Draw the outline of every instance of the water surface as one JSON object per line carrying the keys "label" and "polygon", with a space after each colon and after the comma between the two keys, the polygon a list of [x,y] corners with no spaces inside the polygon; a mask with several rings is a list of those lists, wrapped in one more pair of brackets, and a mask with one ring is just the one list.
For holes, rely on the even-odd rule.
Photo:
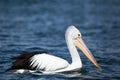
{"label": "water surface", "polygon": [[[79,80],[86,79],[90,80],[91,79],[99,79],[104,80],[102,79],[111,80],[109,79],[119,80],[120,78],[120,25],[120,1],[118,0],[0,0],[0,79],[3,80],[29,80],[27,79],[34,80],[38,79],[43,80],[56,80],[73,79],[73,80],[77,79]],[[11,66],[11,62],[15,61],[9,58],[13,57],[12,56],[20,54],[25,51],[27,52],[40,51],[44,51],[48,53],[62,58],[67,60],[71,63],[71,58],[68,51],[64,37],[65,31],[69,25],[75,25],[81,32],[84,40],[90,50],[100,64],[103,68],[103,69],[104,70],[100,71],[82,54],[80,50],[79,51],[83,64],[83,68],[82,72],[78,73],[62,74],[41,75],[25,74],[17,74],[6,72],[4,71]]]}

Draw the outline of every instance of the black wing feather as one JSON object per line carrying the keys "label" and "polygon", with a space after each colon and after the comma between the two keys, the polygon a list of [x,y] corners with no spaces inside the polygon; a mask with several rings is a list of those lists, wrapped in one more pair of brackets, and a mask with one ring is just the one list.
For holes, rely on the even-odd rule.
{"label": "black wing feather", "polygon": [[37,68],[34,67],[33,69],[30,65],[31,61],[30,63],[30,58],[34,56],[34,55],[41,54],[38,52],[32,52],[30,53],[24,53],[20,55],[16,56],[15,56],[11,59],[16,59],[16,61],[12,63],[12,67],[6,70],[7,71],[19,69],[24,69],[31,70],[35,70]]}

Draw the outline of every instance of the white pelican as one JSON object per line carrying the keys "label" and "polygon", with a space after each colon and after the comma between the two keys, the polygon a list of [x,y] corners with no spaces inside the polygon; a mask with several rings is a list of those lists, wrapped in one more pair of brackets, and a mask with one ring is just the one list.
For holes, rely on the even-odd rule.
{"label": "white pelican", "polygon": [[52,73],[61,72],[72,71],[76,71],[82,68],[82,63],[81,59],[79,55],[76,47],[78,47],[85,55],[94,65],[100,69],[102,69],[98,64],[95,59],[92,55],[91,53],[83,41],[82,38],[80,31],[74,26],[70,26],[66,31],[65,36],[68,48],[72,59],[72,63],[70,64],[65,60],[61,58],[51,55],[44,53],[39,54],[37,53],[24,53],[20,55],[15,57],[16,58],[18,59],[14,62],[13,63],[12,67],[7,70],[16,70],[19,74],[19,72],[21,73],[25,71],[26,70],[39,71],[45,73],[45,72]]}

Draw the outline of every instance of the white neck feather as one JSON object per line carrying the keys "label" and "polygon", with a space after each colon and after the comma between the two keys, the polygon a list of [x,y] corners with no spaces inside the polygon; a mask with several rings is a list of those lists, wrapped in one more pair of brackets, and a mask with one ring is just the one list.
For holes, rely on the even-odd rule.
{"label": "white neck feather", "polygon": [[69,36],[66,36],[66,40],[69,51],[72,58],[72,63],[79,62],[77,61],[81,62],[81,60],[77,50],[72,40]]}

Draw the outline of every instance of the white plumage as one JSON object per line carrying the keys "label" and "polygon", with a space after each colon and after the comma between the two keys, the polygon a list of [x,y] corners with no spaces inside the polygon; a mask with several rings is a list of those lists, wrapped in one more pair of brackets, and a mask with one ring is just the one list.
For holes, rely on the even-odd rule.
{"label": "white plumage", "polygon": [[50,55],[43,53],[45,54],[39,54],[35,55],[30,59],[31,63],[30,65],[32,68],[37,67],[36,69],[39,70],[50,71],[54,71],[66,68],[69,66],[69,63],[65,60],[61,58],[54,56]]}

